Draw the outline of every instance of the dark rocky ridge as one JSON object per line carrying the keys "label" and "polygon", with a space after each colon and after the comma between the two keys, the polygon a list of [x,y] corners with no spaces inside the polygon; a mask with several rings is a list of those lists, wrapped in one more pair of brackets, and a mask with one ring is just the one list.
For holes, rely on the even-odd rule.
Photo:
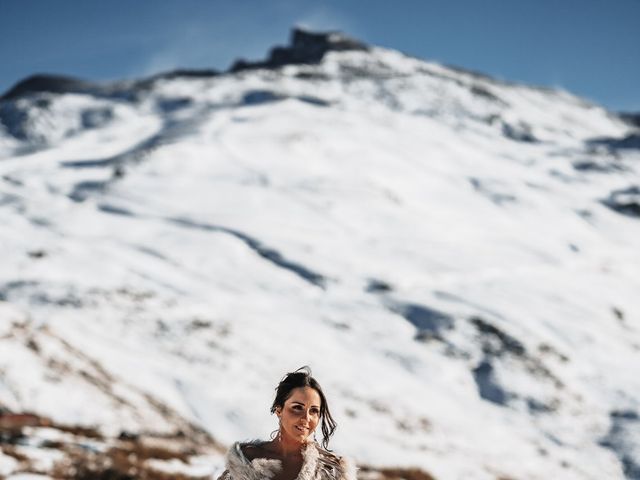
{"label": "dark rocky ridge", "polygon": [[610,193],[609,197],[601,201],[604,205],[617,212],[631,217],[640,218],[640,186],[634,185],[624,189],[615,190]]}
{"label": "dark rocky ridge", "polygon": [[0,100],[8,100],[18,98],[33,93],[39,92],[62,93],[89,93],[101,88],[97,84],[67,76],[48,74],[35,74],[20,81],[4,94],[0,98]]}
{"label": "dark rocky ridge", "polygon": [[21,97],[39,93],[66,93],[89,94],[99,96],[117,97],[127,100],[135,100],[135,92],[151,88],[156,81],[167,79],[181,78],[208,78],[220,75],[219,71],[207,69],[202,70],[178,69],[158,74],[138,81],[121,81],[103,84],[66,76],[50,74],[35,74],[20,81],[0,97],[0,101],[17,99]]}
{"label": "dark rocky ridge", "polygon": [[640,133],[632,133],[621,138],[614,138],[606,137],[593,139],[589,141],[589,144],[593,146],[602,146],[606,147],[611,151],[622,149],[640,149]]}
{"label": "dark rocky ridge", "polygon": [[268,58],[263,61],[251,62],[240,59],[235,62],[228,71],[233,72],[263,68],[277,68],[292,64],[318,64],[328,51],[342,51],[353,50],[368,51],[369,47],[363,43],[350,38],[339,32],[320,33],[307,31],[299,28],[293,28],[289,47],[275,47],[271,50]]}
{"label": "dark rocky ridge", "polygon": [[120,98],[124,100],[134,100],[136,89],[131,87],[140,84],[148,83],[150,79],[145,80],[133,83],[129,82],[116,82],[104,84],[85,80],[73,77],[53,74],[35,74],[20,81],[0,97],[0,102],[15,100],[34,94],[47,93],[54,93],[63,94],[67,93],[84,94],[88,94],[101,97]]}
{"label": "dark rocky ridge", "polygon": [[178,69],[161,73],[135,82],[118,82],[103,84],[84,80],[68,76],[49,74],[36,74],[21,80],[0,97],[0,101],[10,100],[37,93],[83,93],[101,96],[112,96],[133,99],[136,91],[150,88],[158,80],[186,77],[191,78],[208,78],[227,73],[263,68],[271,69],[293,64],[318,64],[327,52],[332,51],[358,50],[365,51],[369,50],[368,46],[339,32],[329,32],[323,33],[307,31],[299,28],[293,28],[291,35],[290,46],[282,46],[274,47],[266,60],[253,62],[240,59],[234,62],[227,72],[221,72],[210,69]]}
{"label": "dark rocky ridge", "polygon": [[640,127],[640,112],[633,113],[627,112],[623,112],[619,114],[622,119],[633,126]]}

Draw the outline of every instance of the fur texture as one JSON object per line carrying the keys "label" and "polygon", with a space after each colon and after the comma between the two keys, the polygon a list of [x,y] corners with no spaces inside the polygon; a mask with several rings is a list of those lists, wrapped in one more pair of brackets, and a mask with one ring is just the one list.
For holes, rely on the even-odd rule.
{"label": "fur texture", "polygon": [[[321,448],[315,443],[308,443],[303,452],[303,463],[296,480],[357,480],[355,465],[344,457],[339,457]],[[255,458],[250,462],[244,455],[241,448],[244,444],[236,442],[228,451],[226,459],[226,470],[218,480],[258,480],[271,479],[282,469],[280,460]],[[262,442],[256,442],[250,442],[256,444]]]}

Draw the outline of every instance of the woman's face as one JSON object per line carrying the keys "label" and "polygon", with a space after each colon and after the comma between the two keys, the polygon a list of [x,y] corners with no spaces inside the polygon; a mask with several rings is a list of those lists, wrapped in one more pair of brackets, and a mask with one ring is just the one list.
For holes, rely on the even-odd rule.
{"label": "woman's face", "polygon": [[280,419],[280,433],[286,440],[293,441],[300,443],[305,443],[310,435],[312,435],[318,424],[320,419],[320,412],[321,400],[317,391],[310,387],[299,387],[292,390],[290,395],[285,402],[283,407],[276,407],[276,413]]}

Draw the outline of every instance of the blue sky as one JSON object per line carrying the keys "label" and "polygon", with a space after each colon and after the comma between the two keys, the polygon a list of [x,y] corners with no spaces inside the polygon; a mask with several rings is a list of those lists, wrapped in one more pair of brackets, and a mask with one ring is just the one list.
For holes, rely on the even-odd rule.
{"label": "blue sky", "polygon": [[178,67],[226,69],[238,56],[253,59],[263,58],[272,45],[287,43],[291,26],[298,24],[312,28],[341,30],[367,42],[399,50],[417,57],[477,70],[502,79],[563,88],[615,110],[640,111],[640,0],[396,0],[308,0],[108,0],[0,0],[0,92],[4,92],[20,79],[39,72],[65,74],[92,80],[103,80],[138,77]]}

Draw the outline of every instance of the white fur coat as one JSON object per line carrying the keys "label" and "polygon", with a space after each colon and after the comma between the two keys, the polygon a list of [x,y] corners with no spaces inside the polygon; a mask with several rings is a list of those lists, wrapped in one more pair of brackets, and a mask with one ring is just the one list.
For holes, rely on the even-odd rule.
{"label": "white fur coat", "polygon": [[[356,469],[352,462],[344,457],[339,457],[323,449],[316,442],[307,444],[303,452],[303,463],[296,480],[356,480]],[[249,461],[242,452],[240,443],[236,442],[228,451],[226,459],[226,471],[220,476],[219,480],[267,480],[272,478],[282,469],[280,460],[257,458]]]}

